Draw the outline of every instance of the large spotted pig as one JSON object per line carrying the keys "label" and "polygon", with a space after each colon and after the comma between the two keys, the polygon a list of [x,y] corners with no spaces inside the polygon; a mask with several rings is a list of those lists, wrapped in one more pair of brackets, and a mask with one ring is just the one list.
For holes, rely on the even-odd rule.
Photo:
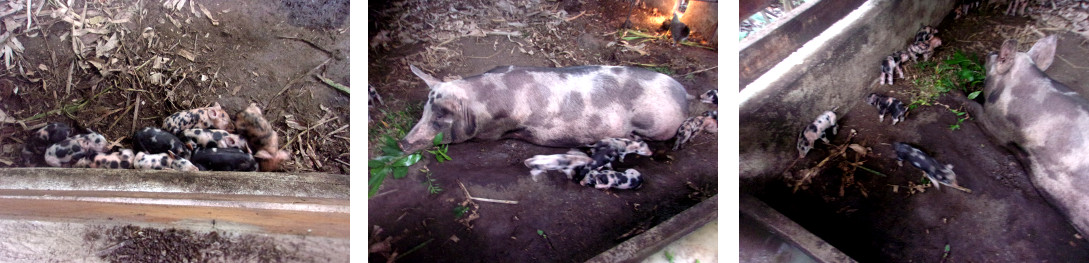
{"label": "large spotted pig", "polygon": [[92,158],[98,153],[105,152],[109,143],[102,134],[94,133],[71,136],[70,137],[47,148],[44,158],[47,164],[54,167],[69,167],[83,159]]}
{"label": "large spotted pig", "polygon": [[190,151],[182,141],[172,133],[153,127],[146,127],[134,133],[133,140],[134,149],[139,152],[146,152],[151,154],[168,153],[168,152],[183,158],[189,158]]}
{"label": "large spotted pig", "polygon": [[257,162],[251,155],[236,148],[208,148],[195,151],[189,160],[195,165],[202,170],[223,171],[255,171],[259,168]]}
{"label": "large spotted pig", "polygon": [[537,182],[541,174],[548,170],[559,170],[565,173],[569,179],[573,179],[573,174],[575,170],[590,163],[592,159],[584,153],[574,149],[564,154],[544,155],[539,155],[529,158],[524,161],[524,165],[531,169],[531,179]]}
{"label": "large spotted pig", "polygon": [[246,140],[239,135],[231,133],[225,130],[217,129],[188,129],[183,131],[181,139],[185,142],[186,147],[191,149],[204,148],[234,148],[239,149],[247,153],[251,152]]}
{"label": "large spotted pig", "polygon": [[134,158],[134,169],[161,170],[194,171],[199,171],[199,169],[188,160],[183,158],[176,158],[167,153],[153,154],[148,154],[144,152],[138,152]]}
{"label": "large spotted pig", "polygon": [[983,93],[986,101],[982,106],[962,97],[972,115],[990,135],[996,139],[1000,145],[1006,145],[1026,167],[1035,186],[1053,205],[1069,219],[1082,235],[1089,235],[1089,158],[1085,158],[1089,148],[1089,100],[1065,85],[1052,79],[1044,72],[1054,61],[1057,37],[1053,35],[1044,38],[1035,43],[1027,53],[1017,51],[1017,40],[1009,40],[1004,42],[999,52],[989,54],[986,61],[987,74]]}
{"label": "large spotted pig", "polygon": [[585,66],[558,68],[540,68],[507,66],[495,68],[483,74],[447,82],[443,82],[410,65],[411,71],[426,82],[430,89],[421,119],[399,144],[407,152],[417,151],[430,145],[433,138],[440,132],[445,135],[440,143],[460,143],[471,139],[494,140],[505,138],[521,139],[537,145],[556,147],[579,147],[606,138],[620,138],[634,135],[653,140],[666,140],[672,137],[683,120],[688,106],[687,99],[693,99],[677,81],[668,76],[641,68],[613,66]]}
{"label": "large spotted pig", "polygon": [[164,121],[162,126],[163,130],[169,131],[170,133],[177,134],[184,130],[194,128],[212,128],[228,130],[233,130],[230,121],[230,117],[224,109],[217,102],[213,106],[188,110],[175,113],[167,117]]}
{"label": "large spotted pig", "polygon": [[239,133],[246,137],[247,141],[252,147],[256,151],[254,155],[259,164],[260,171],[274,171],[279,169],[283,161],[290,159],[290,153],[279,149],[278,135],[271,125],[263,116],[262,110],[258,107],[256,103],[251,103],[244,111],[240,112],[236,115],[235,124]]}

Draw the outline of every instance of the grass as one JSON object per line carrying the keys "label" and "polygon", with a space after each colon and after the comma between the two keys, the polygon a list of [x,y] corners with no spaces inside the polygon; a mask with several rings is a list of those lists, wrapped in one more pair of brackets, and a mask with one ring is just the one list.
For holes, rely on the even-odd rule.
{"label": "grass", "polygon": [[[369,127],[369,138],[377,139],[384,135],[387,135],[396,138],[403,138],[415,123],[422,114],[423,105],[409,105],[403,109],[396,111],[388,111],[385,109],[381,109],[382,117]],[[373,140],[370,145],[377,145]]]}
{"label": "grass", "polygon": [[954,124],[950,125],[950,130],[954,131],[960,128],[960,124],[961,124],[966,120],[968,119],[968,116],[966,116],[966,112],[957,110],[950,108],[949,110],[954,113],[957,117],[958,121]]}
{"label": "grass", "polygon": [[455,217],[456,218],[460,218],[465,215],[466,211],[467,213],[469,209],[469,206],[457,206],[453,209]]}
{"label": "grass", "polygon": [[956,49],[947,60],[931,62],[920,62],[914,65],[922,71],[924,76],[914,79],[913,84],[917,89],[910,92],[912,96],[908,109],[914,109],[920,106],[930,106],[944,93],[959,89],[967,93],[969,99],[974,99],[981,93],[986,75],[985,69],[976,55],[963,53]]}
{"label": "grass", "polygon": [[431,194],[437,194],[443,190],[438,184],[435,179],[431,177],[432,173],[428,170],[424,169],[421,169],[421,172],[425,172],[426,177],[427,179],[424,183],[427,187],[428,192]]}

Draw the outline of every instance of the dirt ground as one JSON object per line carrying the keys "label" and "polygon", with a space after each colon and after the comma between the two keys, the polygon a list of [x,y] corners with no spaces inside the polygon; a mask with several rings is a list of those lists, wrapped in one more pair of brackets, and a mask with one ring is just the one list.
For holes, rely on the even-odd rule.
{"label": "dirt ground", "polygon": [[[1023,168],[1009,152],[990,141],[973,119],[966,120],[959,130],[952,131],[949,126],[957,121],[955,115],[941,105],[923,106],[909,112],[905,122],[892,126],[889,121],[877,123],[877,109],[865,104],[841,113],[839,133],[832,141],[835,145],[847,144],[847,133],[854,129],[859,133],[849,142],[868,147],[872,152],[862,159],[863,166],[884,174],[880,175],[858,170],[848,177],[837,165],[814,177],[812,182],[794,193],[783,178],[750,178],[741,180],[741,191],[755,196],[860,262],[1079,262],[1089,258],[1089,244],[1034,188]],[[1019,51],[1026,51],[1040,36],[1026,26],[1035,24],[1030,18],[1005,16],[996,11],[983,11],[955,21],[951,14],[938,27],[944,44],[934,56],[945,59],[957,49],[980,56],[998,49],[1006,38],[1022,38]],[[908,164],[897,167],[891,142],[909,142],[945,163],[953,164],[960,185],[970,189],[970,193],[947,187],[910,191],[910,185],[922,183],[922,172]],[[1055,62],[1046,73],[1086,95],[1083,85],[1089,80],[1083,70],[1089,63],[1087,39],[1072,33],[1061,33]],[[908,79],[891,86],[874,85],[874,92],[889,94],[905,100],[913,78],[925,74],[910,64],[904,68]],[[790,169],[791,175],[815,165],[829,154],[830,147],[821,144]],[[938,102],[956,109],[962,108],[952,96],[966,96],[961,91],[941,96]],[[860,100],[867,94],[857,94]],[[1039,30],[1049,34],[1055,31]]]}
{"label": "dirt ground", "polygon": [[14,119],[0,123],[0,167],[37,166],[41,163],[24,163],[19,153],[28,130],[52,122],[64,122],[79,128],[90,128],[130,149],[133,131],[148,126],[160,127],[163,118],[175,112],[220,103],[232,116],[254,101],[263,109],[265,116],[279,133],[282,148],[292,153],[292,158],[285,163],[284,170],[292,172],[319,172],[349,174],[349,95],[324,84],[316,75],[349,87],[349,48],[348,1],[325,1],[321,3],[293,0],[273,1],[188,1],[177,10],[165,8],[162,1],[123,0],[103,1],[77,1],[70,7],[50,3],[34,13],[33,25],[27,30],[24,12],[4,18],[11,19],[0,31],[12,32],[25,49],[16,59],[16,65],[0,73],[0,110]]}
{"label": "dirt ground", "polygon": [[[715,134],[702,134],[681,151],[667,151],[673,142],[649,142],[656,156],[628,158],[615,169],[636,168],[647,177],[643,188],[636,190],[603,191],[580,186],[567,180],[561,173],[551,172],[539,182],[532,182],[522,161],[534,155],[563,153],[569,149],[543,147],[516,140],[478,141],[450,145],[448,155],[454,159],[440,164],[427,152],[404,179],[387,178],[376,196],[368,200],[370,241],[380,249],[369,256],[372,262],[402,255],[401,262],[582,262],[717,193],[717,140]],[[617,44],[617,30],[627,17],[628,1],[503,1],[498,3],[482,1],[395,1],[370,5],[372,51],[368,69],[371,82],[385,102],[370,109],[371,146],[382,133],[401,139],[390,121],[393,115],[409,115],[411,120],[404,133],[419,119],[427,92],[426,85],[408,71],[410,63],[439,77],[472,76],[502,65],[540,66],[613,65],[653,64],[666,69],[694,95],[717,87],[717,52],[687,45],[674,47],[662,40],[644,42],[645,56]],[[454,209],[467,199],[461,183],[473,197],[518,201],[518,205],[475,201],[477,208],[465,214],[476,219],[463,224],[455,216]],[[645,18],[660,15],[638,7],[633,18],[636,28],[649,33],[661,26]],[[519,37],[499,35],[473,36],[477,29],[508,32],[515,29],[525,34]],[[426,169],[444,191],[430,195],[425,185],[428,175],[419,170]],[[714,107],[692,99],[688,115],[694,116]],[[699,41],[705,38],[697,31],[689,39]],[[377,150],[372,147],[369,158],[377,157]]]}

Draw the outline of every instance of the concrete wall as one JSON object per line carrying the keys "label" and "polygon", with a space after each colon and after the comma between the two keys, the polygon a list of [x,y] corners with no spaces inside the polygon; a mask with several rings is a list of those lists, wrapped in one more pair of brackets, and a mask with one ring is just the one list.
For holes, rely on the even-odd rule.
{"label": "concrete wall", "polygon": [[[821,44],[826,35],[819,36],[801,48],[814,51],[811,55],[792,62],[797,54],[793,55],[767,73],[741,91],[742,101],[739,110],[739,123],[740,173],[742,177],[778,174],[798,156],[795,144],[799,132],[822,112],[838,107],[837,113],[846,112],[854,107],[870,105],[863,104],[862,97],[870,92],[880,73],[878,64],[882,58],[895,51],[905,49],[921,24],[937,25],[952,9],[954,0],[869,0],[857,10],[870,9],[860,15],[857,20],[843,27],[839,24],[834,25],[822,34],[843,30]],[[848,17],[859,14],[853,11]]]}

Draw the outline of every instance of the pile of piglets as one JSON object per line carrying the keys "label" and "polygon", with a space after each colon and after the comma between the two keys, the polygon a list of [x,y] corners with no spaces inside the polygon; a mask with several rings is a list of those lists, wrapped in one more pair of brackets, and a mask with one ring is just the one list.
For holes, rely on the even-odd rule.
{"label": "pile of piglets", "polygon": [[641,187],[643,182],[642,175],[634,169],[628,169],[623,172],[619,172],[612,169],[612,162],[618,159],[622,162],[625,155],[632,153],[649,157],[652,153],[646,143],[642,141],[619,138],[607,138],[587,146],[592,150],[590,156],[577,149],[572,149],[565,154],[543,155],[537,155],[524,161],[525,165],[531,169],[530,173],[534,181],[538,180],[540,175],[548,170],[559,170],[564,172],[569,179],[583,186],[593,187],[597,189],[636,189]]}
{"label": "pile of piglets", "polygon": [[232,123],[230,115],[217,103],[212,106],[174,113],[164,120],[162,128],[146,127],[133,134],[133,149],[117,149],[110,152],[109,143],[104,136],[89,129],[84,134],[76,134],[76,130],[63,123],[50,123],[34,132],[23,149],[24,160],[31,163],[41,160],[53,167],[168,170],[191,171],[274,171],[280,169],[280,165],[291,156],[288,152],[279,149],[278,136],[255,103],[236,115]]}

